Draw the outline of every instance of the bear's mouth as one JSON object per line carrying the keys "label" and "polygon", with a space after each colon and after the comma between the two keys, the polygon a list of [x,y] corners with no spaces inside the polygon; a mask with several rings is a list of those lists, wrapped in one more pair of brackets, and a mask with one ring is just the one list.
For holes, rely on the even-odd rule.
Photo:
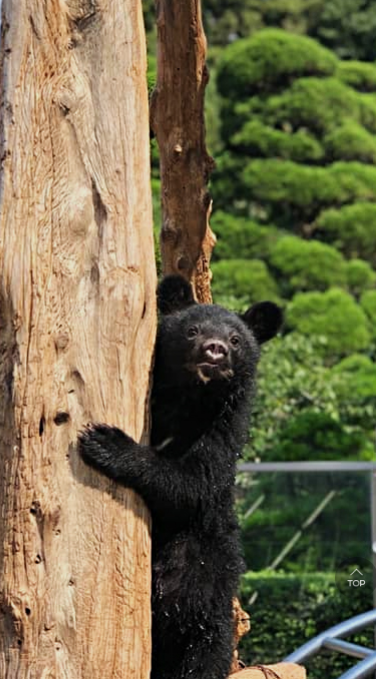
{"label": "bear's mouth", "polygon": [[199,379],[205,383],[213,379],[230,379],[233,375],[233,371],[230,367],[227,362],[218,362],[204,361],[196,365],[196,371]]}

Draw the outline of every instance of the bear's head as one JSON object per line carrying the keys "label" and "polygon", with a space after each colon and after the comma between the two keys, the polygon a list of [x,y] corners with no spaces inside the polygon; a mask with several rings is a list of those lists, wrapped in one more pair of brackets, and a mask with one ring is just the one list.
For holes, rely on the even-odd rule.
{"label": "bear's head", "polygon": [[259,356],[259,345],[275,336],[282,324],[282,310],[273,302],[263,302],[253,305],[242,316],[216,305],[197,304],[194,300],[190,284],[180,276],[166,276],[158,287],[158,308],[161,315],[157,343],[156,361],[168,382],[178,384],[198,381],[205,384],[216,381],[224,381],[231,382],[235,376],[252,375]]}

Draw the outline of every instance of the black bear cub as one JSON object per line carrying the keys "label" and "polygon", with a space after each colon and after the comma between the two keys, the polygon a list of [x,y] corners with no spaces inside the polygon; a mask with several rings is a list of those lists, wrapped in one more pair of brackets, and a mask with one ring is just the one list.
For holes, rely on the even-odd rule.
{"label": "black bear cub", "polygon": [[158,291],[158,304],[161,316],[157,338],[152,403],[151,446],[142,446],[117,428],[104,425],[92,425],[79,436],[79,449],[84,461],[118,482],[137,491],[144,499],[152,513],[152,552],[153,578],[152,587],[153,635],[152,679],[226,679],[231,663],[233,630],[232,599],[236,593],[242,565],[237,524],[233,508],[236,462],[247,439],[251,404],[260,344],[274,336],[280,327],[282,318],[280,309],[271,302],[258,303],[241,316],[215,305],[199,305],[194,302],[190,285],[177,275],[163,279]]}

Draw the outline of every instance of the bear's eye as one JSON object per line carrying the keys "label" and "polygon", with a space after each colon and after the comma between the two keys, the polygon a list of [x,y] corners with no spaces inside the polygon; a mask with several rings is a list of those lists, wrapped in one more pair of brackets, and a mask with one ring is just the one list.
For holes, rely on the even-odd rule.
{"label": "bear's eye", "polygon": [[197,336],[199,332],[199,328],[196,326],[191,326],[188,330],[187,335],[188,339],[192,339]]}
{"label": "bear's eye", "polygon": [[230,339],[232,346],[237,347],[239,346],[240,342],[240,337],[236,335],[233,335]]}

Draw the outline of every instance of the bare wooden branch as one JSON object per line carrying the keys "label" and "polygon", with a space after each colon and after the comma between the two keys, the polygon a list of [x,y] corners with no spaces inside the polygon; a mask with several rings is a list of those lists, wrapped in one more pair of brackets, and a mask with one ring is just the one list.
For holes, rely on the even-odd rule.
{"label": "bare wooden branch", "polygon": [[75,452],[76,431],[91,419],[117,424],[139,439],[145,428],[145,402],[155,330],[155,281],[149,177],[149,122],[145,72],[146,61],[141,2],[134,0],[3,0],[1,71],[2,98],[1,107],[0,318],[0,670],[1,679],[116,679],[147,679],[150,665],[150,546],[147,511],[140,499],[85,467]]}
{"label": "bare wooden branch", "polygon": [[161,243],[163,270],[165,274],[178,273],[193,283],[198,301],[211,302],[209,265],[211,253],[215,240],[208,223],[211,207],[211,203],[207,188],[208,179],[213,167],[213,160],[208,154],[205,146],[204,97],[208,76],[206,64],[206,40],[202,25],[200,0],[187,0],[183,2],[172,2],[168,0],[157,0],[158,54],[158,69],[157,84],[152,98],[151,125],[159,143],[162,187],[162,218]]}

